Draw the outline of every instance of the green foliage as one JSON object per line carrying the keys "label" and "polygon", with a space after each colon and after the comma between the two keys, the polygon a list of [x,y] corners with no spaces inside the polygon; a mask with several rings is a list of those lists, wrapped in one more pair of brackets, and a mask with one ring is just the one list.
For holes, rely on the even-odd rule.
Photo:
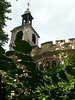
{"label": "green foliage", "polygon": [[64,64],[60,66],[59,65],[55,67],[52,69],[45,71],[48,72],[44,75],[45,81],[48,81],[43,83],[45,83],[45,89],[43,86],[45,92],[44,93],[45,97],[46,96],[48,95],[48,99],[51,100],[55,99],[56,100],[61,100],[59,99],[66,100],[70,100],[75,99],[75,64],[71,62],[74,62],[75,58],[75,55],[74,57],[70,57],[67,55],[63,55],[62,62],[63,60]]}
{"label": "green foliage", "polygon": [[0,45],[0,56],[5,53],[5,51]]}
{"label": "green foliage", "polygon": [[19,40],[18,38],[15,42],[16,47],[12,47],[15,48],[13,49],[19,52],[24,52],[22,53],[30,54],[32,49],[28,42],[24,41],[19,41]]}
{"label": "green foliage", "polygon": [[[32,48],[26,41],[18,40],[16,40],[15,43],[14,51],[9,51],[5,53],[2,47],[0,47],[0,53],[1,51],[0,60],[0,71],[1,69],[0,73],[1,77],[3,74],[6,74],[5,78],[6,82],[5,81],[6,85],[5,87],[8,89],[6,89],[5,98],[7,97],[7,99],[9,98],[11,99],[26,98],[28,99],[29,97],[29,99],[34,97],[34,91],[35,91],[37,86],[40,86],[42,81],[43,75],[40,71],[36,69],[36,64],[32,61],[34,60],[30,57],[30,53],[32,49]],[[13,90],[15,95],[16,93],[16,95],[12,97],[12,92]],[[2,82],[4,83],[1,79],[1,84]]]}
{"label": "green foliage", "polygon": [[[75,99],[75,66],[74,59],[75,57],[70,57],[67,55],[63,55],[62,60],[64,63],[63,65],[59,66],[59,65],[51,69],[49,69],[47,70],[45,66],[44,69],[46,70],[42,71],[37,69],[36,65],[33,60],[30,56],[30,51],[31,53],[32,47],[26,41],[20,40],[16,40],[15,43],[14,51],[9,51],[5,53],[4,49],[1,46],[0,49],[0,91],[1,89],[0,94],[5,96],[0,96],[0,99],[11,100],[54,100],[52,99],[59,100],[71,100]],[[4,82],[1,78],[1,76],[5,75],[5,80]]]}
{"label": "green foliage", "polygon": [[6,13],[10,13],[9,7],[11,7],[10,3],[5,0],[0,0],[0,45],[3,45],[6,41],[7,43],[8,37],[7,33],[6,35],[3,29],[6,25],[6,19],[9,20],[10,18],[6,16]]}

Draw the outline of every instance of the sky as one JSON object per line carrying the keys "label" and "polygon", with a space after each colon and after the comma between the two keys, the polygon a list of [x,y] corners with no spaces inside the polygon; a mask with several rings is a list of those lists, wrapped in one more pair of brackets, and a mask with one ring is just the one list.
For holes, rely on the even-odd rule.
{"label": "sky", "polygon": [[[47,42],[49,41],[53,41],[54,44],[56,40],[63,40],[65,39],[67,43],[69,38],[75,38],[75,0],[30,0],[30,6],[29,8],[34,19],[32,23],[32,26],[40,36],[39,43],[39,47],[41,43]],[[10,21],[6,21],[7,27],[4,28],[5,32],[8,33],[9,37],[9,41],[7,45],[6,43],[4,48],[7,50],[9,49],[9,46],[11,38],[11,33],[10,31],[14,28],[21,25],[22,21],[22,19],[21,15],[24,14],[24,13],[27,8],[27,4],[28,0],[21,0],[15,1],[17,0],[6,0],[10,2],[11,2],[12,7],[11,8],[12,13],[6,15],[10,17],[11,18],[13,19]]]}

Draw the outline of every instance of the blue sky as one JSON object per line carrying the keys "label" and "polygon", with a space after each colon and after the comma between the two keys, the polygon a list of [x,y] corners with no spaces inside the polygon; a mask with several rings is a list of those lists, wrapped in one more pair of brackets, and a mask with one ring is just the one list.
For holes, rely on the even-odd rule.
{"label": "blue sky", "polygon": [[[57,40],[65,39],[67,43],[68,41],[68,39],[71,38],[75,38],[75,0],[30,0],[30,9],[31,13],[34,18],[32,25],[34,29],[35,29],[40,36],[39,42],[39,46],[42,43],[49,41],[53,41],[55,43],[56,39]],[[13,0],[7,0],[7,1],[11,2],[12,8],[11,6],[12,13],[7,16],[9,16],[13,19],[10,21],[6,21],[7,25],[7,27],[5,29],[6,33],[8,33],[9,37],[9,43],[5,45],[5,49],[9,50],[8,49],[8,48],[10,41],[11,37],[11,33],[10,31],[17,26],[21,25],[22,21],[21,15],[22,15],[27,8],[27,0],[17,0],[19,1]]]}

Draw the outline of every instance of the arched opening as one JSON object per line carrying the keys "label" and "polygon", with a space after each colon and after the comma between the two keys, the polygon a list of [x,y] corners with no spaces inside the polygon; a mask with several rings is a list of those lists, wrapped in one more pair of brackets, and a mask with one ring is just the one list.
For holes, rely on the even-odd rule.
{"label": "arched opening", "polygon": [[56,67],[56,62],[54,60],[52,63],[52,67],[53,69],[55,65]]}
{"label": "arched opening", "polygon": [[16,36],[16,39],[22,39],[23,33],[22,31],[19,31]]}
{"label": "arched opening", "polygon": [[39,67],[40,67],[40,70],[43,70],[43,63],[41,63]]}
{"label": "arched opening", "polygon": [[48,60],[45,65],[47,69],[50,69],[50,62]]}
{"label": "arched opening", "polygon": [[33,33],[32,36],[32,40],[36,45],[36,37]]}

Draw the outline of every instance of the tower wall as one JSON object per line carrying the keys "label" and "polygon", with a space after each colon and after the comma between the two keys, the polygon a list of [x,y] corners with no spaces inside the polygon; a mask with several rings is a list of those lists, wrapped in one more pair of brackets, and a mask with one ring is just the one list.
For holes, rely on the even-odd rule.
{"label": "tower wall", "polygon": [[[14,41],[16,40],[17,33],[21,31],[23,32],[23,35],[22,40],[24,40],[28,42],[30,42],[28,43],[32,46],[34,46],[38,45],[39,40],[39,36],[38,35],[30,25],[28,25],[19,27],[16,28],[11,31],[12,33],[11,39],[10,46],[10,50],[12,50],[12,46],[11,45],[14,45]],[[32,40],[32,35],[34,34],[36,38],[36,42],[35,44]]]}

